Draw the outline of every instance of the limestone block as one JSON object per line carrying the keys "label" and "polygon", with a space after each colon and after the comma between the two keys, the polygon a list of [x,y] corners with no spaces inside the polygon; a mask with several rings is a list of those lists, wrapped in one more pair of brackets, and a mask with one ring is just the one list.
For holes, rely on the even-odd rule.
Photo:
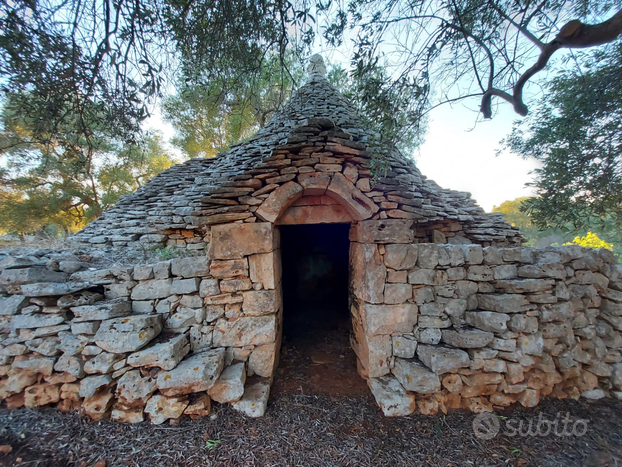
{"label": "limestone block", "polygon": [[351,243],[350,250],[351,283],[354,295],[364,301],[370,303],[383,303],[384,299],[384,291],[386,276],[386,267],[376,245],[370,244]]}
{"label": "limestone block", "polygon": [[153,279],[165,279],[170,277],[171,267],[171,260],[167,261],[164,261],[153,264]]}
{"label": "limestone block", "polygon": [[418,266],[422,269],[434,269],[438,265],[439,261],[439,249],[437,244],[417,244],[418,252],[418,257],[417,262]]}
{"label": "limestone block", "polygon": [[109,386],[113,381],[112,377],[107,374],[103,375],[86,377],[80,381],[80,389],[79,393],[80,397],[87,398],[92,397],[99,391],[103,388]]}
{"label": "limestone block", "polygon": [[442,330],[435,328],[427,328],[425,329],[420,329],[416,332],[415,336],[420,343],[437,345],[440,341],[442,336]]}
{"label": "limestone block", "polygon": [[528,265],[520,266],[517,270],[518,277],[531,278],[545,278],[566,279],[566,270],[563,264],[559,263],[554,263],[552,264]]}
{"label": "limestone block", "polygon": [[414,221],[411,219],[386,219],[382,220],[369,220],[353,223],[350,232],[350,241],[366,244],[368,243],[411,244],[414,242],[414,231],[412,227]]}
{"label": "limestone block", "polygon": [[127,372],[118,380],[117,387],[117,394],[120,399],[129,404],[140,403],[145,401],[157,390],[156,381],[152,378],[147,376],[142,377],[139,370],[132,370]]}
{"label": "limestone block", "polygon": [[448,328],[452,326],[451,320],[440,317],[430,316],[420,316],[418,319],[418,325],[420,329],[427,328],[432,328],[443,329]]}
{"label": "limestone block", "polygon": [[326,193],[329,196],[340,202],[354,219],[362,220],[371,218],[380,208],[344,176],[340,173],[334,173]]}
{"label": "limestone block", "polygon": [[40,376],[39,374],[15,368],[11,368],[8,373],[7,378],[2,380],[2,385],[0,385],[0,399],[6,399],[8,396],[22,392],[25,388],[36,383]]}
{"label": "limestone block", "polygon": [[[507,331],[507,324],[510,319],[510,315],[502,313],[487,311],[476,311],[472,312],[468,311],[464,315],[466,323],[484,331],[499,333]],[[516,316],[524,316],[522,315],[513,315]]]}
{"label": "limestone block", "polygon": [[489,311],[495,311],[503,313],[515,313],[527,311],[530,307],[530,304],[524,296],[519,294],[478,294],[477,297],[479,308]]}
{"label": "limestone block", "polygon": [[35,373],[39,373],[43,375],[48,376],[52,374],[56,358],[40,356],[30,354],[25,356],[16,356],[11,367],[21,370],[29,371]]}
{"label": "limestone block", "polygon": [[417,341],[414,336],[404,335],[393,335],[392,338],[392,342],[393,356],[403,358],[414,358],[416,350],[417,345]]}
{"label": "limestone block", "polygon": [[127,316],[131,314],[131,303],[125,298],[116,298],[118,299],[101,301],[91,305],[86,305],[71,307],[71,310],[74,314],[74,323],[85,321],[98,321],[121,317]]}
{"label": "limestone block", "polygon": [[353,335],[351,339],[352,347],[369,377],[377,377],[382,376],[390,372],[389,362],[392,351],[392,341],[390,335],[365,336],[362,327],[355,326]]}
{"label": "limestone block", "polygon": [[416,409],[415,396],[408,393],[395,377],[390,375],[368,379],[368,385],[378,405],[385,416],[406,416],[411,414]]}
{"label": "limestone block", "polygon": [[179,329],[196,324],[198,324],[202,322],[205,316],[205,312],[203,308],[194,309],[192,308],[184,307],[180,308],[168,318],[165,323],[165,328],[170,329]]}
{"label": "limestone block", "polygon": [[137,423],[141,423],[144,419],[143,407],[127,407],[119,402],[118,402],[113,405],[110,415],[111,420],[117,422],[134,424]]}
{"label": "limestone block", "polygon": [[258,345],[254,348],[248,357],[248,365],[249,373],[251,372],[260,376],[269,378],[273,376],[276,370],[277,361],[278,357],[279,343],[276,343]]}
{"label": "limestone block", "polygon": [[288,206],[301,196],[302,196],[304,188],[300,185],[292,181],[289,181],[271,192],[267,199],[261,204],[255,213],[262,220],[273,223],[278,219]]}
{"label": "limestone block", "polygon": [[6,298],[0,298],[0,315],[13,315],[17,314],[20,310],[28,305],[28,300],[25,296],[21,295],[12,295]]}
{"label": "limestone block", "polygon": [[239,276],[249,276],[248,267],[248,261],[246,257],[242,259],[230,260],[215,260],[211,262],[210,272],[214,278],[224,279]]}
{"label": "limestone block", "polygon": [[92,286],[91,284],[80,282],[67,282],[59,283],[46,282],[42,283],[30,283],[21,285],[20,287],[22,294],[27,297],[40,297],[64,295],[80,291]]}
{"label": "limestone block", "polygon": [[184,411],[184,414],[189,416],[192,420],[200,417],[204,417],[209,415],[211,411],[211,401],[210,397],[206,394],[195,394],[190,396],[190,402]]}
{"label": "limestone block", "polygon": [[473,281],[492,281],[494,277],[492,268],[490,266],[480,265],[476,265],[472,266],[469,266],[467,270],[467,279]]}
{"label": "limestone block", "polygon": [[90,374],[100,373],[105,374],[113,371],[113,365],[120,360],[121,360],[121,356],[110,353],[105,352],[101,352],[93,358],[84,363],[84,369],[85,373]]}
{"label": "limestone block", "polygon": [[136,265],[133,270],[133,276],[134,280],[138,281],[149,280],[154,278],[154,271],[152,265]]}
{"label": "limestone block", "polygon": [[555,284],[555,280],[551,279],[516,279],[512,280],[501,280],[495,281],[495,287],[506,293],[530,293],[551,290]]}
{"label": "limestone block", "polygon": [[432,394],[440,391],[441,387],[440,380],[438,376],[419,363],[412,361],[405,360],[398,358],[395,361],[395,365],[392,371],[395,376],[405,389],[421,394]]}
{"label": "limestone block", "polygon": [[65,331],[57,333],[60,339],[60,343],[58,345],[58,349],[62,351],[68,355],[77,355],[81,353],[89,343],[89,338],[85,336],[75,335],[69,332],[63,332]]}
{"label": "limestone block", "polygon": [[563,302],[556,304],[550,305],[546,305],[541,308],[540,321],[541,322],[561,321],[572,320],[574,316],[574,310],[571,302]]}
{"label": "limestone block", "polygon": [[83,322],[71,322],[71,330],[72,334],[77,334],[94,335],[98,330],[100,325],[100,321],[87,321]]}
{"label": "limestone block", "polygon": [[52,282],[63,282],[68,279],[68,274],[49,270],[44,268],[34,267],[27,267],[29,268],[8,269],[3,270],[0,274],[0,284],[7,285],[15,285]]}
{"label": "limestone block", "polygon": [[246,367],[245,363],[236,363],[224,369],[216,382],[208,391],[208,393],[212,399],[220,403],[230,403],[241,399],[244,393],[244,386],[246,379]]}
{"label": "limestone block", "polygon": [[494,338],[494,333],[484,331],[477,329],[463,329],[458,331],[454,330],[442,330],[442,341],[445,343],[454,347],[470,349],[486,347]]}
{"label": "limestone block", "polygon": [[436,271],[432,269],[415,269],[417,270],[410,271],[408,275],[408,283],[415,285],[436,285]]}
{"label": "limestone block", "polygon": [[107,351],[114,353],[133,352],[145,346],[156,336],[162,331],[162,322],[161,315],[139,315],[123,318],[119,318],[103,321],[95,336],[95,341],[98,346]]}
{"label": "limestone block", "polygon": [[281,305],[280,300],[281,295],[275,290],[262,290],[258,291],[249,291],[243,292],[244,302],[243,300],[242,309],[243,313],[248,316],[259,316],[271,313],[274,313],[278,311]]}
{"label": "limestone block", "polygon": [[205,297],[212,296],[220,294],[220,292],[218,280],[214,279],[203,279],[200,284],[199,289],[199,293],[200,297]]}
{"label": "limestone block", "polygon": [[187,355],[190,350],[189,340],[187,334],[178,334],[169,337],[166,341],[157,343],[132,354],[128,355],[127,363],[133,367],[158,367],[167,370],[171,370]]}
{"label": "limestone block", "polygon": [[161,298],[165,298],[172,294],[171,290],[172,280],[170,279],[152,279],[154,280],[141,281],[133,288],[131,296],[132,300],[149,300]]}
{"label": "limestone block", "polygon": [[457,394],[461,392],[463,385],[462,379],[456,374],[451,374],[453,375],[448,375],[443,378],[442,382],[442,386],[447,389],[450,393]]}
{"label": "limestone block", "polygon": [[417,306],[411,303],[405,303],[398,305],[375,305],[364,303],[361,309],[361,316],[363,320],[365,331],[368,336],[398,333],[411,333],[417,321]]}
{"label": "limestone block", "polygon": [[72,355],[66,354],[62,354],[54,366],[54,370],[58,372],[64,372],[76,378],[82,378],[85,374],[83,367],[84,363],[82,359],[78,357]]}
{"label": "limestone block", "polygon": [[269,397],[270,387],[270,381],[260,381],[246,387],[242,398],[232,404],[233,408],[251,418],[255,418],[263,416],[266,410]]}
{"label": "limestone block", "polygon": [[156,394],[149,399],[143,412],[150,414],[150,421],[154,424],[159,425],[170,419],[177,419],[183,415],[184,411],[189,404],[188,400],[175,397],[168,397],[158,394]]}
{"label": "limestone block", "polygon": [[272,252],[278,247],[271,223],[251,223],[237,224],[233,224],[222,224],[213,226],[211,231],[212,235],[212,241],[210,244],[210,251],[213,258],[218,260],[235,259],[240,259],[248,255]]}
{"label": "limestone block", "polygon": [[517,338],[517,346],[520,351],[525,354],[531,355],[542,356],[544,344],[543,337],[541,333],[537,333],[535,334],[527,335],[523,335]]}
{"label": "limestone block", "polygon": [[412,298],[413,294],[413,290],[412,286],[408,284],[394,283],[389,283],[385,285],[384,296],[385,304],[401,304]]}
{"label": "limestone block", "polygon": [[281,280],[282,271],[280,255],[280,250],[278,250],[273,252],[253,255],[249,257],[250,279],[255,283],[261,283],[264,289],[275,289]]}
{"label": "limestone block", "polygon": [[462,251],[465,259],[465,263],[471,265],[478,265],[482,263],[484,258],[483,248],[478,245],[468,244],[466,245],[459,245]]}
{"label": "limestone block", "polygon": [[114,274],[111,269],[102,269],[100,270],[90,270],[82,271],[74,273],[70,276],[70,280],[76,282],[84,282],[92,284],[100,285],[111,284],[115,282],[115,278]]}
{"label": "limestone block", "polygon": [[216,322],[213,337],[213,345],[216,347],[241,347],[247,345],[258,345],[271,343],[275,341],[276,337],[276,315],[272,314],[263,316],[241,317],[231,321],[220,319]]}
{"label": "limestone block", "polygon": [[253,285],[250,279],[245,278],[243,279],[236,279],[222,280],[220,283],[220,288],[222,292],[226,293],[246,291],[252,289]]}
{"label": "limestone block", "polygon": [[[176,279],[172,281],[170,291],[173,294],[178,294],[178,295],[195,293],[199,291],[199,287],[200,279],[195,277],[194,278],[182,279]],[[158,298],[157,296],[153,298]]]}
{"label": "limestone block", "polygon": [[92,396],[85,398],[82,402],[81,407],[81,411],[95,421],[101,420],[107,416],[108,412],[114,401],[113,393],[111,388],[106,387]]}
{"label": "limestone block", "polygon": [[13,330],[24,329],[34,329],[44,327],[59,325],[65,321],[65,316],[62,314],[41,314],[35,313],[28,315],[16,315],[12,317],[11,326]]}
{"label": "limestone block", "polygon": [[331,181],[332,174],[326,172],[322,173],[303,173],[298,176],[298,180],[304,191],[304,196],[313,196],[326,194],[325,193]]}
{"label": "limestone block", "polygon": [[205,276],[209,274],[208,259],[204,256],[198,256],[194,257],[176,258],[171,261],[171,272],[173,276],[180,276],[185,278]]}
{"label": "limestone block", "polygon": [[61,352],[58,348],[60,341],[57,337],[48,337],[46,338],[36,338],[25,342],[26,347],[30,350],[44,356],[51,357],[55,356]]}
{"label": "limestone block", "polygon": [[224,366],[224,349],[214,349],[201,352],[193,355],[187,358],[180,363],[172,370],[158,373],[157,386],[161,393],[166,396],[176,396],[205,391],[212,387],[220,375]]}
{"label": "limestone block", "polygon": [[60,386],[58,385],[43,383],[44,384],[39,384],[26,388],[24,395],[24,405],[29,408],[37,407],[59,402],[60,398]]}
{"label": "limestone block", "polygon": [[470,364],[469,357],[467,353],[461,350],[454,349],[450,349],[442,347],[425,345],[420,344],[417,349],[417,355],[422,362],[436,374],[441,374],[469,366]]}

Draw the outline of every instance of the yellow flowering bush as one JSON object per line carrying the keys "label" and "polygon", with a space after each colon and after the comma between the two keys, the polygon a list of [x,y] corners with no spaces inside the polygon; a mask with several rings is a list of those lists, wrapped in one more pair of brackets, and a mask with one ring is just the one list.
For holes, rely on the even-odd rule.
{"label": "yellow flowering bush", "polygon": [[584,247],[596,249],[605,248],[613,251],[613,243],[608,243],[601,239],[593,232],[589,232],[583,237],[578,236],[574,238],[572,242],[565,243],[565,245],[569,245],[574,244]]}

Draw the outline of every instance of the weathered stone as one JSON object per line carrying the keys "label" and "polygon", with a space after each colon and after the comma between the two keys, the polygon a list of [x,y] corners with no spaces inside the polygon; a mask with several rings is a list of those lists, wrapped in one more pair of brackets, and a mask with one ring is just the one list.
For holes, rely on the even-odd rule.
{"label": "weathered stone", "polygon": [[60,344],[59,342],[58,349],[62,351],[68,355],[76,355],[80,354],[89,343],[89,338],[85,336],[75,335],[69,332],[59,332]]}
{"label": "weathered stone", "polygon": [[178,334],[169,338],[164,342],[157,343],[132,354],[128,356],[127,363],[134,367],[158,367],[167,370],[172,370],[188,353],[190,349],[189,341],[186,334]]}
{"label": "weathered stone", "polygon": [[436,271],[432,269],[415,269],[417,270],[410,271],[408,275],[408,283],[415,285],[436,285]]}
{"label": "weathered stone", "polygon": [[171,273],[175,276],[180,276],[185,278],[205,276],[209,274],[208,262],[206,256],[198,256],[194,257],[176,258],[171,261]]}
{"label": "weathered stone", "polygon": [[257,345],[250,354],[248,358],[248,366],[249,374],[253,373],[263,377],[272,378],[276,370],[279,343],[271,343],[269,344]]}
{"label": "weathered stone", "polygon": [[432,316],[420,316],[418,319],[418,325],[420,329],[429,328],[443,329],[448,328],[452,326],[452,322],[448,319],[444,319],[440,317]]}
{"label": "weathered stone", "polygon": [[153,378],[147,376],[143,378],[139,370],[132,370],[127,372],[118,380],[117,387],[117,393],[118,397],[129,404],[140,402],[147,400],[157,389],[156,382]]}
{"label": "weathered stone", "polygon": [[105,387],[109,386],[114,381],[110,375],[104,374],[106,375],[93,376],[87,377],[81,380],[80,385],[80,397],[87,398],[92,397],[100,390]]}
{"label": "weathered stone", "polygon": [[172,279],[152,279],[154,280],[141,281],[133,288],[131,296],[132,300],[149,300],[161,298],[165,298],[172,294],[171,288],[172,286]]}
{"label": "weathered stone", "polygon": [[411,219],[386,219],[382,220],[370,220],[354,223],[350,231],[350,241],[357,242],[364,244],[371,243],[412,244],[414,240],[414,232],[412,226],[414,221]]}
{"label": "weathered stone", "polygon": [[8,396],[22,392],[25,388],[34,384],[40,378],[39,374],[15,368],[11,368],[5,380],[4,378],[0,387],[0,399],[6,399]]}
{"label": "weathered stone", "polygon": [[517,343],[518,349],[525,354],[540,356],[542,355],[544,345],[543,338],[541,332],[536,334],[518,336]]}
{"label": "weathered stone", "polygon": [[187,294],[191,294],[199,291],[200,278],[189,278],[187,279],[176,279],[172,281],[170,291],[173,294],[180,294],[178,295]]}
{"label": "weathered stone", "polygon": [[95,321],[75,322],[75,321],[71,323],[71,330],[72,334],[77,334],[94,335],[98,330],[100,325],[100,321]]}
{"label": "weathered stone", "polygon": [[150,398],[145,407],[144,412],[150,415],[150,421],[154,424],[159,425],[170,419],[177,419],[182,416],[189,403],[187,400],[174,397],[168,397],[158,394],[156,394]]}
{"label": "weathered stone", "polygon": [[439,343],[441,339],[442,335],[442,331],[440,329],[432,328],[427,328],[425,329],[419,329],[415,335],[418,341],[423,344],[431,344],[435,345]]}
{"label": "weathered stone", "polygon": [[64,372],[76,378],[82,378],[85,374],[83,367],[84,363],[82,359],[78,357],[71,355],[67,354],[63,354],[58,360],[54,366],[54,370],[58,372]]}
{"label": "weathered stone", "polygon": [[364,303],[361,309],[361,315],[367,335],[373,335],[397,333],[407,333],[412,332],[413,328],[417,321],[417,306],[411,303],[404,303],[400,305],[375,305]]}
{"label": "weathered stone", "polygon": [[[507,331],[507,323],[510,319],[510,315],[502,313],[487,311],[476,311],[472,312],[466,312],[464,316],[466,323],[484,331],[499,333]],[[516,316],[523,316],[521,315],[513,315]]]}
{"label": "weathered stone", "polygon": [[220,283],[220,288],[222,292],[226,293],[247,291],[253,289],[253,284],[250,279],[246,278],[241,279],[234,279],[222,280]]}
{"label": "weathered stone", "polygon": [[157,386],[161,393],[167,396],[175,396],[193,393],[207,390],[211,388],[219,377],[224,365],[224,349],[214,349],[195,354],[178,364],[176,368],[172,370],[159,373],[157,380]]}
{"label": "weathered stone", "polygon": [[47,282],[45,283],[30,283],[21,285],[21,291],[24,296],[31,297],[37,297],[54,296],[70,294],[80,291],[92,286],[92,284],[80,282],[71,282],[55,283]]}
{"label": "weathered stone", "polygon": [[215,260],[211,262],[210,272],[215,278],[224,279],[239,276],[249,276],[248,267],[248,260],[244,257],[243,259],[229,260]]}
{"label": "weathered stone", "polygon": [[61,314],[32,314],[28,315],[14,315],[11,321],[12,329],[16,330],[21,329],[33,329],[58,325],[65,321],[65,316]]}
{"label": "weathered stone", "polygon": [[273,290],[262,290],[258,291],[247,291],[242,294],[244,298],[242,309],[244,314],[250,316],[259,316],[277,312],[280,307],[280,294]]}
{"label": "weathered stone", "polygon": [[84,371],[88,374],[102,373],[103,374],[109,373],[113,371],[113,365],[120,360],[121,360],[121,356],[110,353],[105,352],[101,352],[93,358],[87,361],[84,365]]}
{"label": "weathered stone", "polygon": [[391,375],[375,378],[368,378],[368,385],[378,405],[385,416],[406,416],[411,414],[416,409],[415,396],[408,393],[395,377]]}
{"label": "weathered stone", "polygon": [[384,262],[387,267],[396,270],[407,270],[412,268],[416,265],[418,254],[418,250],[415,245],[401,244],[393,244],[391,245],[386,245],[385,248]]}
{"label": "weathered stone", "polygon": [[75,316],[73,322],[92,321],[99,321],[131,315],[131,304],[127,299],[121,298],[117,299],[98,302],[92,305],[85,305],[73,307],[71,309]]}
{"label": "weathered stone", "polygon": [[438,265],[439,259],[439,249],[437,244],[417,244],[418,252],[418,256],[417,263],[420,268],[425,269],[434,269]]}
{"label": "weathered stone", "polygon": [[192,309],[192,308],[183,307],[176,309],[178,310],[166,319],[165,328],[170,329],[182,329],[192,325],[201,323],[204,320],[205,312],[203,308]]}
{"label": "weathered stone", "polygon": [[524,279],[520,280],[516,279],[517,280],[501,280],[495,281],[495,286],[503,291],[507,293],[530,293],[551,290],[555,284],[555,280],[551,279]]}
{"label": "weathered stone", "polygon": [[215,347],[241,347],[247,345],[256,345],[267,344],[275,341],[276,337],[276,316],[272,314],[268,315],[255,317],[241,317],[232,321],[228,321],[220,319],[217,321],[214,329],[213,342]]}
{"label": "weathered stone", "polygon": [[212,296],[220,294],[220,288],[219,290],[218,280],[214,279],[203,279],[200,284],[199,289],[199,293],[200,297],[205,297]]}
{"label": "weathered stone", "polygon": [[144,419],[143,407],[127,407],[122,404],[118,402],[113,405],[110,415],[111,420],[117,422],[134,424],[137,423],[141,423]]}
{"label": "weathered stone", "polygon": [[483,253],[483,248],[478,245],[469,244],[465,245],[460,246],[464,255],[465,263],[471,265],[477,265],[482,263],[484,258]]}
{"label": "weathered stone", "polygon": [[393,356],[407,359],[414,358],[416,350],[417,345],[417,341],[414,336],[402,335],[392,336],[392,340]]}
{"label": "weathered stone", "polygon": [[206,394],[196,394],[191,397],[190,402],[184,411],[184,414],[189,416],[193,419],[200,417],[204,417],[209,415],[211,411],[211,401],[210,397]]}
{"label": "weathered stone", "polygon": [[28,341],[27,340],[25,344],[28,349],[44,356],[51,357],[55,356],[61,352],[58,348],[60,341],[57,337],[49,337],[47,338],[36,338]]}
{"label": "weathered stone", "polygon": [[540,319],[541,322],[561,321],[571,320],[574,315],[574,310],[571,302],[564,302],[556,304],[543,306],[541,310]]}
{"label": "weathered stone", "polygon": [[471,349],[484,347],[492,341],[494,337],[493,333],[475,329],[467,330],[466,328],[458,331],[452,330],[442,330],[442,339],[445,343],[454,347]]}
{"label": "weathered stone", "polygon": [[417,355],[422,362],[436,374],[442,374],[461,368],[468,367],[470,364],[469,358],[467,353],[461,350],[425,345],[420,344],[417,349]]}
{"label": "weathered stone", "polygon": [[479,308],[490,311],[495,311],[503,313],[512,313],[523,312],[529,309],[529,303],[523,295],[515,294],[478,294],[477,297]]}
{"label": "weathered stone", "polygon": [[263,416],[267,407],[270,389],[270,381],[260,381],[246,387],[242,398],[232,404],[233,408],[251,418],[255,418]]}
{"label": "weathered stone", "polygon": [[12,295],[7,298],[0,298],[0,315],[13,315],[17,314],[20,310],[28,305],[28,300],[25,296],[21,295]]}
{"label": "weathered stone", "polygon": [[371,218],[380,208],[362,192],[351,183],[345,176],[340,173],[335,173],[332,178],[327,190],[327,194],[340,202],[354,219],[362,220]]}
{"label": "weathered stone", "polygon": [[421,394],[432,394],[440,391],[440,381],[438,376],[419,363],[414,362],[397,358],[395,361],[395,365],[392,371],[395,376],[405,389]]}
{"label": "weathered stone", "polygon": [[351,283],[354,284],[353,291],[356,296],[362,300],[369,303],[383,303],[384,299],[384,291],[386,276],[386,267],[376,245],[370,244],[366,244],[352,243],[350,247],[351,275]]}
{"label": "weathered stone", "polygon": [[45,383],[43,384],[39,384],[26,388],[24,395],[24,405],[29,408],[37,407],[59,402],[60,398],[60,386],[58,385]]}
{"label": "weathered stone", "polygon": [[459,375],[454,374],[448,375],[443,378],[442,382],[442,386],[447,389],[450,393],[457,394],[461,392],[463,385],[462,380]]}
{"label": "weathered stone", "polygon": [[214,259],[239,259],[245,256],[255,254],[272,252],[276,247],[272,224],[268,223],[249,223],[245,224],[223,224],[212,227],[212,241],[210,245],[212,254]]}
{"label": "weathered stone", "polygon": [[103,321],[95,336],[95,341],[98,346],[109,352],[115,353],[132,352],[137,350],[143,347],[162,331],[162,321],[160,315],[140,315],[123,318],[119,318]]}
{"label": "weathered stone", "polygon": [[5,284],[16,285],[38,283],[61,282],[65,281],[69,276],[65,273],[53,271],[44,268],[32,267],[27,268],[9,269],[3,270],[0,274],[0,284]]}
{"label": "weathered stone", "polygon": [[12,364],[12,367],[17,369],[29,371],[35,373],[39,373],[43,375],[48,376],[52,374],[56,359],[51,357],[46,357],[34,355],[30,355],[26,356],[19,356],[15,358]]}
{"label": "weathered stone", "polygon": [[244,386],[246,379],[246,365],[243,363],[236,363],[224,369],[216,382],[208,391],[208,393],[213,400],[222,403],[229,403],[241,399],[244,393]]}
{"label": "weathered stone", "polygon": [[413,289],[411,285],[407,284],[397,284],[389,283],[385,285],[384,296],[385,304],[401,304],[412,298],[413,294]]}
{"label": "weathered stone", "polygon": [[102,294],[90,291],[82,291],[82,292],[74,294],[65,295],[59,298],[57,302],[57,306],[62,307],[70,307],[86,305],[91,305],[98,301],[103,300],[104,296]]}
{"label": "weathered stone", "polygon": [[81,408],[82,412],[95,421],[101,420],[107,416],[109,410],[113,403],[114,399],[113,393],[111,387],[106,387],[92,396],[86,398],[82,401]]}
{"label": "weathered stone", "polygon": [[292,181],[289,181],[270,193],[268,197],[259,207],[255,213],[262,220],[273,223],[278,219],[288,206],[301,196],[302,196],[304,189],[301,185]]}

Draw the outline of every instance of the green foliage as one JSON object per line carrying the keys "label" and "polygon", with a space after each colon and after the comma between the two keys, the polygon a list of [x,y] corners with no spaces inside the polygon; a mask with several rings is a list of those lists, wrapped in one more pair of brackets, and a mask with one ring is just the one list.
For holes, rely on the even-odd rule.
{"label": "green foliage", "polygon": [[622,42],[591,55],[583,71],[568,71],[555,78],[548,87],[547,97],[539,102],[536,111],[523,121],[516,122],[510,136],[503,143],[513,152],[527,158],[533,158],[542,162],[542,167],[535,170],[534,184],[538,196],[528,201],[525,207],[539,227],[570,225],[576,230],[586,229],[595,224],[605,228],[607,223],[622,227],[622,126],[622,89],[615,84],[622,81]]}
{"label": "green foliage", "polygon": [[65,233],[79,229],[113,204],[122,195],[133,191],[158,172],[172,164],[172,160],[161,147],[161,138],[156,135],[147,135],[142,141],[126,143],[117,140],[104,128],[90,123],[91,135],[87,140],[70,122],[97,113],[101,106],[93,104],[93,108],[81,114],[75,114],[71,108],[66,110],[65,124],[54,131],[47,127],[47,123],[31,118],[29,114],[21,112],[21,105],[30,101],[27,94],[8,94],[1,111],[0,153],[4,162],[0,175],[0,216],[1,224],[5,232],[31,233],[53,225]]}

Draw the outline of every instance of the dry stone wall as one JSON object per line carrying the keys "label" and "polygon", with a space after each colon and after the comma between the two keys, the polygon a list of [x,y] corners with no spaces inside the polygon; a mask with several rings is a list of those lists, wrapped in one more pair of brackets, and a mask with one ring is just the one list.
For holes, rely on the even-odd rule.
{"label": "dry stone wall", "polygon": [[416,410],[426,414],[462,408],[477,412],[492,411],[494,406],[506,406],[516,403],[532,408],[544,397],[597,399],[608,396],[622,398],[622,267],[608,250],[593,251],[576,246],[566,246],[544,249],[484,247],[477,245],[412,244],[407,235],[386,237],[383,233],[396,227],[368,221],[352,231],[351,257],[352,309],[354,332],[352,343],[359,360],[359,371],[366,377],[377,402],[386,415],[406,415]]}
{"label": "dry stone wall", "polygon": [[[211,401],[226,403],[252,417],[262,415],[265,410],[280,343],[280,260],[278,256],[278,241],[270,224],[237,224],[234,232],[226,224],[212,232],[217,238],[214,259],[209,260],[205,254],[133,266],[115,266],[103,269],[89,268],[90,264],[76,256],[46,252],[37,256],[6,256],[0,263],[0,397],[9,407],[55,405],[65,410],[80,410],[95,420],[109,416],[114,420],[136,423],[148,418],[154,423],[177,420],[184,415],[195,417],[209,414]],[[239,237],[245,239],[240,251],[235,240]]]}

